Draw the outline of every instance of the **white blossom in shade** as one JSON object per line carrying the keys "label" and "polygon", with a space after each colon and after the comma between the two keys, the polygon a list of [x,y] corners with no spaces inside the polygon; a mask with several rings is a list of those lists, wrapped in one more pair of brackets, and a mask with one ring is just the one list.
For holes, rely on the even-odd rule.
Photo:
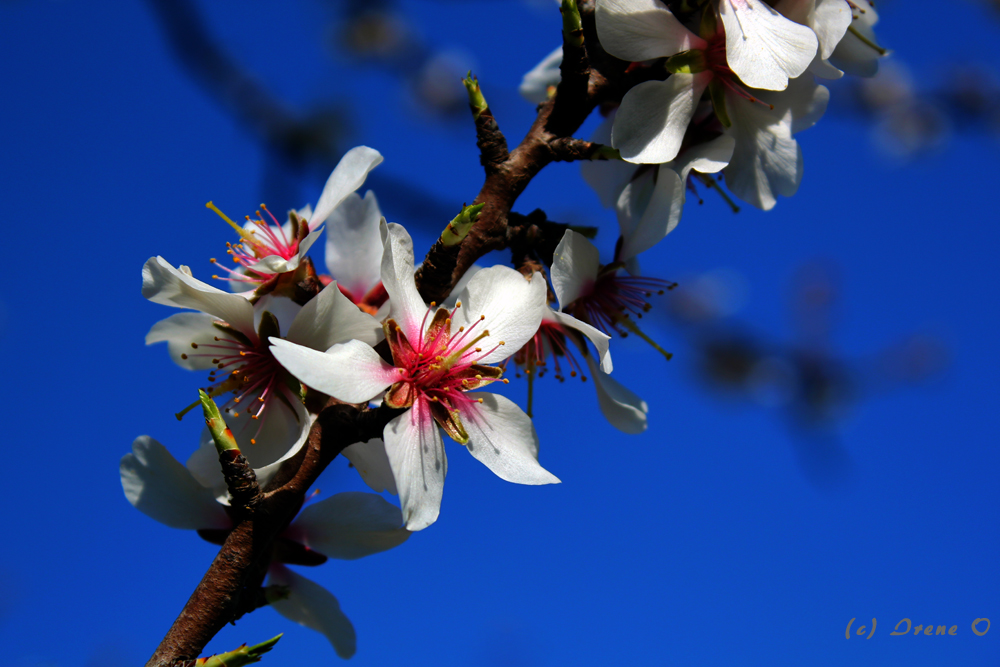
{"label": "white blossom in shade", "polygon": [[[639,165],[618,161],[591,161],[582,163],[581,172],[586,182],[595,190],[605,207],[614,207],[619,224],[621,240],[616,252],[615,260],[623,263],[627,271],[635,276],[639,272],[637,256],[657,243],[676,227],[680,219],[691,172],[710,174],[718,172],[728,164],[732,154],[734,142],[730,136],[722,135],[708,141],[683,148],[677,158],[661,165]],[[609,117],[599,126],[590,140],[597,143],[609,143],[613,117]]]}
{"label": "white blossom in shade", "polygon": [[352,657],[356,650],[356,634],[353,625],[343,612],[336,597],[320,585],[280,564],[275,564],[268,569],[268,586],[281,586],[286,594],[282,596],[268,596],[271,607],[281,615],[294,622],[323,634],[331,644],[339,657],[346,659]]}
{"label": "white blossom in shade", "polygon": [[[347,492],[305,505],[296,518],[276,539],[273,560],[269,568],[269,585],[283,587],[279,594],[272,589],[267,592],[270,606],[287,618],[324,634],[341,657],[350,657],[356,648],[354,630],[333,595],[313,582],[290,570],[282,564],[319,565],[329,559],[353,560],[394,548],[408,539],[410,532],[403,528],[401,511],[376,494]],[[146,515],[171,527],[198,531],[205,540],[221,544],[234,525],[223,502],[216,498],[215,490],[202,485],[191,471],[183,466],[157,441],[143,435],[133,443],[132,452],[123,457],[120,466],[121,484],[129,502]],[[258,469],[258,481],[263,484],[265,479]],[[220,469],[216,455],[215,468]]]}
{"label": "white blossom in shade", "polygon": [[[585,237],[568,229],[554,253],[551,274],[553,289],[559,301],[561,314],[570,313],[580,322],[607,336],[613,331],[626,335],[630,333],[638,335],[669,359],[670,355],[643,333],[632,320],[640,317],[650,308],[645,299],[652,295],[651,289],[661,292],[674,286],[665,282],[646,278],[617,276],[621,263],[605,267],[600,264],[598,251]],[[633,434],[645,431],[648,406],[639,397],[610,378],[611,366],[609,357],[605,360],[603,354],[607,341],[598,347],[594,334],[586,334],[599,352],[600,366],[582,345],[580,347],[597,391],[600,409],[610,423],[623,432]]]}
{"label": "white blossom in shade", "polygon": [[211,369],[209,393],[216,397],[231,392],[234,396],[222,407],[233,422],[233,432],[253,468],[263,467],[292,456],[303,441],[303,430],[308,430],[308,417],[299,397],[295,382],[272,356],[267,341],[268,336],[285,337],[301,345],[324,351],[335,344],[355,339],[375,344],[381,339],[381,326],[371,316],[361,311],[342,294],[335,283],[330,284],[304,306],[299,306],[287,298],[264,295],[253,304],[243,295],[228,293],[205,284],[157,257],[147,261],[143,269],[143,295],[156,303],[199,311],[178,313],[154,325],[146,337],[147,344],[167,342],[172,359],[183,367],[195,370]]}
{"label": "white blossom in shade", "polygon": [[648,405],[644,400],[602,370],[589,355],[585,355],[585,359],[588,365],[597,393],[598,403],[603,415],[612,426],[625,433],[632,435],[644,432],[647,426]]}
{"label": "white blossom in shade", "polygon": [[770,90],[785,90],[789,80],[802,75],[810,65],[817,53],[819,44],[816,34],[810,28],[787,19],[761,0],[718,0],[719,15],[725,31],[726,59],[728,66],[745,85],[752,88]]}
{"label": "white blossom in shade", "polygon": [[287,223],[281,224],[263,204],[266,217],[258,211],[256,219],[248,217],[242,227],[231,220],[210,202],[210,207],[238,232],[241,241],[229,245],[228,253],[237,266],[234,270],[222,265],[231,284],[244,283],[253,287],[269,282],[280,274],[297,270],[306,254],[323,230],[323,224],[345,199],[363,184],[369,172],[384,160],[379,152],[366,146],[352,148],[344,155],[328,179],[314,210],[308,207],[299,212],[291,212]]}
{"label": "white blossom in shade", "polygon": [[388,492],[394,495],[399,495],[386,451],[384,443],[381,439],[376,438],[366,442],[356,443],[345,448],[342,453],[359,473],[365,483],[375,492]]}
{"label": "white blossom in shade", "polygon": [[346,402],[361,403],[382,395],[386,405],[407,410],[387,424],[382,437],[400,498],[406,528],[419,531],[435,521],[439,513],[447,462],[439,427],[504,480],[526,484],[546,484],[560,481],[537,463],[538,441],[531,419],[507,398],[488,393],[466,393],[501,380],[502,368],[489,365],[506,359],[528,341],[539,328],[546,301],[546,284],[537,275],[530,281],[509,267],[497,266],[478,271],[463,291],[454,309],[428,307],[418,294],[414,280],[413,241],[403,228],[396,224],[382,226],[383,251],[381,278],[390,298],[390,315],[383,325],[394,363],[389,365],[370,346],[355,340],[321,352],[273,338],[272,351],[282,364],[304,384]]}
{"label": "white blossom in shade", "polygon": [[847,32],[838,44],[829,58],[831,64],[848,74],[865,77],[872,77],[878,72],[879,60],[890,53],[878,44],[874,31],[874,26],[879,19],[872,0],[850,0],[853,20]]}
{"label": "white blossom in shade", "polygon": [[[675,74],[662,81],[648,81],[633,87],[624,97],[614,123],[611,142],[627,162],[659,164],[673,160],[680,149],[683,137],[711,75],[705,72],[697,74]],[[601,45],[610,54],[624,60],[636,62],[671,56],[686,50],[707,48],[707,42],[684,27],[660,0],[599,0],[596,9],[596,26]]]}
{"label": "white blossom in shade", "polygon": [[843,76],[843,72],[827,62],[834,50],[846,33],[852,21],[852,8],[848,0],[780,0],[773,5],[775,10],[792,21],[807,26],[813,30],[817,37],[819,45],[817,53],[809,67],[809,71],[817,76],[828,79],[836,79]]}
{"label": "white blossom in shade", "polygon": [[560,68],[563,55],[562,48],[560,45],[531,70],[524,75],[519,86],[519,93],[527,100],[535,104],[541,104],[548,100],[555,88],[561,80],[561,73]]}
{"label": "white blossom in shade", "polygon": [[786,90],[779,93],[765,93],[761,95],[761,104],[727,92],[726,105],[731,124],[726,133],[735,140],[732,160],[723,171],[729,190],[739,198],[763,210],[769,210],[776,204],[777,196],[793,196],[801,183],[803,168],[802,152],[793,135],[814,125],[825,111],[830,93],[808,75],[792,81]]}

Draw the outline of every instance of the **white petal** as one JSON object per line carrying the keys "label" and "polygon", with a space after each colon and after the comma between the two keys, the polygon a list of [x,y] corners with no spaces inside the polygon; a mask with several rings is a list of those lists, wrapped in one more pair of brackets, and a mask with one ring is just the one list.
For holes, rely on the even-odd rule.
{"label": "white petal", "polygon": [[[615,206],[623,188],[631,181],[636,172],[637,168],[634,164],[620,160],[594,160],[580,162],[580,169],[582,177],[595,192],[606,209]],[[605,118],[590,138],[591,142],[606,145],[611,145],[611,135],[614,119],[613,115]]]}
{"label": "white petal", "polygon": [[561,309],[565,308],[583,294],[589,293],[597,277],[600,266],[598,249],[585,237],[571,230],[566,230],[554,253],[551,269],[551,277],[553,288]]}
{"label": "white petal", "polygon": [[651,248],[659,242],[676,227],[681,216],[685,199],[685,184],[674,170],[667,167],[660,167],[657,173],[656,182],[652,196],[642,215],[636,223],[631,233],[624,237],[617,259],[623,261],[630,259]]}
{"label": "white petal", "polygon": [[601,45],[607,53],[629,62],[639,62],[672,55],[694,48],[703,49],[707,46],[706,42],[686,29],[660,0],[599,0],[596,10],[596,26]]}
{"label": "white petal", "polygon": [[307,386],[349,403],[363,403],[377,396],[396,381],[397,375],[393,367],[384,362],[375,350],[365,343],[355,340],[333,346],[324,353],[284,340],[271,338],[271,350],[278,362],[300,381]]}
{"label": "white petal", "polygon": [[216,366],[212,361],[212,355],[198,353],[191,346],[191,342],[200,345],[214,345],[214,339],[221,331],[212,325],[216,318],[205,313],[186,312],[175,314],[156,323],[148,332],[145,339],[147,345],[167,341],[169,354],[174,362],[184,368],[191,370],[206,370]]}
{"label": "white petal", "polygon": [[561,79],[560,67],[563,55],[561,45],[547,56],[537,65],[523,76],[519,89],[519,93],[530,102],[540,105],[548,99],[548,86],[557,86]]}
{"label": "white petal", "polygon": [[719,5],[720,14],[726,34],[727,63],[744,84],[752,88],[771,90],[783,90],[787,85],[789,79],[801,75],[809,66],[818,50],[818,41],[816,35],[809,27],[798,24],[782,16],[761,0],[722,0]]}
{"label": "white petal", "polygon": [[368,486],[377,493],[388,492],[394,495],[399,495],[386,452],[383,440],[375,438],[366,442],[356,443],[345,448],[342,453],[357,471]]}
{"label": "white petal", "polygon": [[191,276],[176,269],[161,257],[150,258],[145,264],[142,273],[143,278],[142,295],[153,302],[180,308],[187,308],[207,313],[227,323],[253,339],[257,337],[253,329],[253,308],[249,301],[243,296],[222,291],[195,279]]}
{"label": "white petal", "polygon": [[763,93],[760,99],[774,105],[773,111],[763,104],[753,103],[736,95],[727,95],[727,108],[733,123],[730,133],[736,142],[732,160],[725,170],[727,184],[735,196],[766,211],[774,206],[778,195],[791,196],[795,194],[801,180],[803,167],[801,149],[791,135],[815,123],[825,110],[830,93],[825,87],[817,85],[810,75],[791,81],[787,90],[779,93]]}
{"label": "white petal", "polygon": [[474,263],[458,280],[447,299],[440,305],[446,308],[453,309],[458,301],[461,294],[468,285],[474,275],[485,268]]}
{"label": "white petal", "polygon": [[474,392],[466,395],[474,401],[482,399],[482,403],[476,403],[461,410],[461,420],[469,436],[469,441],[466,446],[470,453],[498,476],[506,481],[523,484],[536,485],[556,483],[561,481],[538,464],[538,437],[531,420],[518,406],[505,397],[496,394]]}
{"label": "white petal", "polygon": [[721,135],[710,141],[690,147],[682,153],[674,163],[673,167],[681,176],[682,180],[686,181],[689,172],[693,170],[702,173],[716,173],[726,167],[731,160],[735,144],[734,138],[727,135]]}
{"label": "white petal", "polygon": [[277,319],[280,332],[284,336],[304,307],[296,303],[292,299],[282,296],[275,296],[271,294],[266,294],[257,300],[254,306],[254,324],[255,330],[259,330],[264,311],[268,312]]}
{"label": "white petal", "polygon": [[278,255],[267,255],[248,267],[248,269],[263,274],[279,274],[293,271],[298,268],[302,255],[298,253],[288,260]]}
{"label": "white petal", "polygon": [[594,327],[567,314],[549,309],[549,315],[556,321],[563,326],[580,332],[589,339],[597,351],[601,362],[601,368],[606,373],[610,373],[614,370],[609,348],[610,337]]}
{"label": "white petal", "polygon": [[332,212],[327,221],[326,266],[332,276],[356,298],[360,299],[380,281],[380,274],[383,245],[379,228],[382,217],[376,197],[372,191],[368,191],[363,199],[356,193],[352,193]]}
{"label": "white petal", "polygon": [[399,508],[389,503],[379,495],[360,492],[344,492],[306,506],[286,531],[285,535],[330,558],[351,560],[388,550],[406,541],[410,533],[402,527],[402,515]]}
{"label": "white petal", "polygon": [[648,407],[646,402],[599,369],[593,359],[588,355],[586,359],[597,393],[598,400],[601,411],[612,426],[627,434],[637,434],[646,431]]}
{"label": "white petal", "polygon": [[648,81],[633,87],[625,96],[615,118],[612,136],[612,143],[626,161],[637,163],[659,164],[672,160],[676,157],[699,100],[712,77],[710,71],[697,74],[673,74],[665,81]]}
{"label": "white petal", "polygon": [[378,343],[383,336],[381,325],[370,315],[362,311],[346,297],[341,292],[336,282],[332,282],[302,308],[285,335],[288,341],[317,350],[324,351],[335,345],[355,339],[372,346]]}
{"label": "white petal", "polygon": [[828,59],[845,35],[852,21],[852,10],[846,0],[816,0],[811,26],[816,34],[820,44],[819,57],[823,60]]}
{"label": "white petal", "polygon": [[328,591],[314,582],[280,565],[272,564],[269,569],[269,584],[289,587],[289,594],[286,599],[270,601],[270,606],[283,616],[294,622],[321,633],[326,637],[341,658],[350,658],[356,652],[356,633],[349,619],[344,615],[336,598]]}
{"label": "white petal", "polygon": [[[873,77],[878,72],[878,62],[885,54],[874,49],[851,32],[847,32],[838,44],[829,59],[831,64],[852,75],[866,77]],[[869,0],[859,0],[855,3],[858,8],[854,13],[857,18],[852,23],[852,27],[871,43],[878,44],[873,28],[879,19],[873,3]]]}
{"label": "white petal", "polygon": [[421,334],[420,328],[427,311],[427,306],[417,291],[414,279],[414,256],[412,239],[403,227],[394,223],[386,225],[383,217],[380,228],[383,244],[383,251],[381,267],[381,279],[389,297],[391,317],[395,320],[410,341],[418,340]]}
{"label": "white petal", "polygon": [[452,332],[463,326],[474,335],[487,331],[490,335],[478,344],[484,349],[497,347],[476,362],[485,364],[498,362],[516,353],[538,330],[546,302],[547,285],[540,274],[534,274],[530,282],[520,273],[509,267],[497,265],[482,270],[476,273],[458,297],[462,305],[453,316]]}
{"label": "white petal", "polygon": [[364,182],[369,172],[383,161],[382,155],[374,149],[364,146],[360,146],[352,149],[344,155],[328,179],[313,214],[309,220],[309,229],[315,229],[320,223],[324,222],[349,194],[358,189]]}
{"label": "white petal", "polygon": [[[620,237],[625,238],[631,236],[647,208],[655,190],[655,181],[659,171],[673,163],[666,163],[662,165],[653,165],[648,167],[629,182],[621,191],[615,205],[616,216],[619,224]],[[627,257],[622,261],[628,261]]]}
{"label": "white petal", "polygon": [[412,531],[421,530],[432,524],[439,515],[447,464],[442,438],[438,428],[423,400],[418,399],[410,410],[389,422],[383,433],[386,450],[398,489],[406,529]]}
{"label": "white petal", "polygon": [[791,121],[789,115],[776,117],[767,107],[748,101],[730,94],[727,98],[727,108],[733,123],[731,132],[736,142],[732,161],[724,171],[727,184],[732,193],[741,199],[763,210],[773,209],[778,193],[789,197],[796,191],[802,175],[802,158],[801,151],[791,132]]}
{"label": "white petal", "polygon": [[232,524],[222,505],[217,502],[212,491],[198,483],[188,470],[176,460],[162,444],[148,436],[141,436],[134,441],[131,454],[124,455],[120,464],[121,483],[126,496],[132,505],[148,516],[170,527],[193,530],[230,528]]}

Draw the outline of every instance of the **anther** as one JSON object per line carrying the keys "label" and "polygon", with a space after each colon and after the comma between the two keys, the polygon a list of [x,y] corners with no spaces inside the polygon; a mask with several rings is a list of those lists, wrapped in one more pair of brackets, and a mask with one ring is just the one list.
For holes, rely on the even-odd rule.
{"label": "anther", "polygon": [[193,342],[192,341],[191,346],[193,349],[197,349],[198,348],[198,344]]}

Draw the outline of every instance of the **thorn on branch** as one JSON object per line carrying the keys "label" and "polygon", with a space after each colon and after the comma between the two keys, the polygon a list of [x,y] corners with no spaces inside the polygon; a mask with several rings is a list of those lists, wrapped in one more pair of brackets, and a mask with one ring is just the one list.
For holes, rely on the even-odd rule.
{"label": "thorn on branch", "polygon": [[508,147],[504,136],[494,118],[482,93],[477,79],[470,72],[463,81],[469,96],[470,107],[475,121],[477,137],[477,145],[480,150],[480,161],[487,174],[495,173],[509,157]]}

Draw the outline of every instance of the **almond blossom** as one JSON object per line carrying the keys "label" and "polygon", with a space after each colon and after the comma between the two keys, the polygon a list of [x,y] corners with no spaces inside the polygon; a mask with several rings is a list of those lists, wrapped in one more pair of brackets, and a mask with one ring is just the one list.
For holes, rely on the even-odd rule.
{"label": "almond blossom", "polygon": [[[691,172],[706,174],[717,173],[730,162],[735,141],[727,135],[719,135],[712,139],[695,145],[683,147],[675,159],[661,165],[639,165],[618,161],[590,161],[581,163],[581,172],[585,180],[595,191],[605,207],[615,209],[619,225],[621,239],[616,250],[616,261],[622,262],[628,272],[637,275],[639,271],[638,255],[654,246],[675,228],[679,222],[685,201],[686,189],[694,189],[689,180]],[[597,128],[590,140],[596,143],[610,143],[612,115]]]}
{"label": "almond blossom", "polygon": [[375,316],[389,298],[381,283],[380,271],[382,254],[382,241],[380,231],[381,212],[374,192],[368,191],[363,198],[352,191],[327,218],[326,231],[327,235],[325,261],[330,277],[319,276],[323,282],[336,281],[341,292],[361,309]]}
{"label": "almond blossom", "polygon": [[335,283],[330,284],[302,307],[286,298],[267,295],[252,303],[243,295],[228,293],[199,281],[183,270],[176,269],[161,257],[149,259],[143,268],[143,296],[156,303],[195,311],[176,314],[155,324],[147,334],[146,343],[167,342],[170,355],[177,364],[191,370],[211,370],[209,392],[213,397],[232,392],[233,396],[225,406],[226,412],[234,418],[233,431],[251,465],[258,468],[278,462],[296,454],[295,445],[301,446],[303,429],[307,430],[309,421],[295,381],[274,358],[267,343],[268,337],[283,337],[314,349],[325,350],[337,343],[355,339],[376,343],[381,337],[381,330],[376,320],[360,310],[342,294]]}
{"label": "almond blossom", "polygon": [[704,92],[714,81],[717,89],[734,91],[750,100],[756,99],[744,87],[783,90],[790,79],[804,72],[818,51],[817,38],[811,29],[788,20],[759,0],[719,0],[720,25],[716,24],[711,7],[707,7],[700,37],[681,24],[660,0],[601,0],[597,7],[597,30],[604,49],[616,57],[635,62],[679,55],[682,61],[671,66],[673,74],[664,81],[647,81],[632,88],[623,98],[612,132],[612,144],[628,162],[655,164],[670,162],[679,154],[685,134]]}
{"label": "almond blossom", "polygon": [[323,225],[345,199],[363,184],[369,172],[384,160],[379,152],[366,146],[359,146],[348,151],[328,178],[315,209],[308,206],[300,211],[290,211],[288,223],[281,224],[265,206],[261,205],[266,217],[258,211],[256,219],[246,215],[246,222],[242,227],[229,218],[211,202],[207,205],[236,230],[242,240],[235,244],[228,244],[228,253],[238,268],[234,269],[222,266],[232,284],[245,284],[254,287],[268,282],[280,274],[292,272],[298,269],[307,252],[323,232]]}
{"label": "almond blossom", "polygon": [[453,309],[428,307],[415,288],[412,239],[400,225],[382,225],[383,251],[381,278],[390,299],[390,316],[383,324],[393,361],[391,365],[366,343],[354,340],[321,352],[280,339],[271,339],[274,356],[303,384],[349,403],[362,403],[383,395],[386,405],[407,410],[387,424],[383,433],[385,448],[399,493],[405,524],[408,530],[421,530],[435,521],[439,513],[447,462],[439,427],[504,480],[525,484],[546,484],[560,481],[537,463],[538,439],[530,419],[510,399],[491,393],[466,393],[501,380],[503,369],[493,365],[514,353],[537,332],[545,306],[546,285],[537,275],[530,281],[509,267],[497,266],[481,270],[472,277]]}
{"label": "almond blossom", "polygon": [[[622,267],[620,263],[604,266],[599,263],[599,251],[584,236],[567,229],[555,252],[551,269],[552,285],[562,311],[608,335],[613,331],[623,336],[633,333],[639,336],[667,358],[671,356],[644,333],[634,321],[650,308],[645,300],[655,291],[661,293],[674,285],[659,280],[617,275]],[[600,366],[584,350],[584,356],[594,382],[602,412],[611,424],[623,432],[633,434],[646,430],[648,407],[643,400],[610,377],[610,358]]]}
{"label": "almond blossom", "polygon": [[880,46],[874,32],[874,26],[879,20],[873,0],[848,0],[852,11],[852,21],[846,33],[830,56],[830,64],[849,74],[865,77],[873,77],[878,72],[879,60],[890,52]]}
{"label": "almond blossom", "polygon": [[793,196],[798,188],[803,174],[803,159],[801,149],[793,135],[814,125],[825,112],[829,96],[828,89],[816,83],[811,76],[807,75],[792,81],[786,90],[776,93],[762,92],[760,102],[752,102],[737,95],[726,94],[726,108],[731,125],[725,132],[734,139],[732,159],[723,171],[728,188],[734,195],[760,209],[769,210],[776,204],[777,196]]}
{"label": "almond blossom", "polygon": [[780,0],[773,6],[776,11],[794,22],[810,27],[817,36],[819,47],[814,59],[808,68],[810,72],[822,78],[837,79],[843,76],[843,72],[832,65],[828,61],[837,46],[844,37],[852,21],[852,7],[848,0]]}
{"label": "almond blossom", "polygon": [[[356,638],[352,624],[343,613],[335,597],[317,584],[287,568],[284,564],[319,565],[329,559],[353,560],[394,548],[406,541],[410,534],[403,526],[400,510],[373,493],[344,492],[305,506],[294,520],[275,540],[274,558],[268,570],[270,588],[268,592],[269,605],[286,618],[324,634],[341,657],[348,658],[355,652]],[[122,487],[129,502],[146,515],[170,527],[197,531],[206,541],[221,544],[234,525],[225,502],[218,498],[215,489],[204,486],[191,469],[181,465],[161,443],[148,436],[142,436],[133,441],[132,452],[121,459],[120,470]],[[266,478],[256,471],[261,482]],[[214,469],[220,469],[216,457]]]}

